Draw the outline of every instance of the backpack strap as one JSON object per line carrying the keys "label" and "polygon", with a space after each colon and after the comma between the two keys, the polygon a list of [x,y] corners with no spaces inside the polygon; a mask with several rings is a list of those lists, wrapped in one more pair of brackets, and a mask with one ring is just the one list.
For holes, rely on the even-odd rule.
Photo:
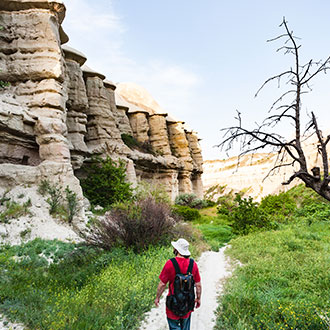
{"label": "backpack strap", "polygon": [[193,267],[194,263],[194,260],[192,259],[190,259],[189,266],[188,267],[187,274],[192,274]]}
{"label": "backpack strap", "polygon": [[177,275],[178,274],[182,274],[178,263],[176,259],[174,258],[172,258],[170,259],[175,269]]}

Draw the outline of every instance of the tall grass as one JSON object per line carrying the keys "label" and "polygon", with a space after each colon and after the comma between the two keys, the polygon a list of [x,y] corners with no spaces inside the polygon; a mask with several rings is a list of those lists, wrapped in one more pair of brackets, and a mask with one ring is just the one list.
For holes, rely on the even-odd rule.
{"label": "tall grass", "polygon": [[224,295],[221,300],[216,329],[297,329],[301,330],[328,329],[327,318],[329,316],[330,300],[328,293],[330,289],[330,260],[329,256],[330,242],[330,222],[318,222],[308,226],[305,222],[285,226],[283,230],[255,233],[234,239],[228,252],[231,257],[238,259],[244,264],[238,268],[226,286]]}
{"label": "tall grass", "polygon": [[138,254],[119,248],[107,252],[93,248],[55,241],[45,241],[37,239],[29,243],[14,247],[4,246],[0,248],[0,312],[6,315],[8,319],[22,322],[32,329],[136,329],[142,316],[151,306],[158,282],[158,275],[167,258],[171,255],[171,248],[153,247],[142,253]]}

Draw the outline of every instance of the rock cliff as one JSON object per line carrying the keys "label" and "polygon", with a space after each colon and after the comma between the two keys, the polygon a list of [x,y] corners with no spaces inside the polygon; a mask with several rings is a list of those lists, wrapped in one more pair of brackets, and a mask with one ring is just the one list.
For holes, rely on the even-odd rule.
{"label": "rock cliff", "polygon": [[[44,179],[67,185],[77,194],[80,205],[80,209],[83,213],[83,196],[77,175],[84,162],[96,154],[124,160],[127,165],[127,177],[134,185],[140,180],[146,180],[163,184],[173,200],[180,193],[193,192],[202,198],[202,182],[201,178],[203,161],[197,135],[185,127],[182,121],[174,120],[158,104],[146,90],[134,84],[115,84],[105,78],[103,74],[95,71],[86,65],[86,55],[64,44],[68,42],[68,37],[62,29],[61,24],[65,17],[65,7],[61,0],[2,0],[0,4],[0,80],[10,82],[9,86],[0,89],[0,192],[10,188],[26,184],[38,185]],[[133,138],[138,143],[138,147],[130,145],[125,141],[125,137]]]}
{"label": "rock cliff", "polygon": [[[278,155],[274,153],[259,153],[252,155],[246,155],[240,158],[239,165],[237,156],[221,160],[206,160],[203,165],[204,169],[203,175],[204,193],[211,187],[215,185],[225,186],[225,192],[233,191],[235,192],[242,191],[258,200],[269,194],[276,194],[282,191],[286,191],[296,185],[303,182],[296,178],[290,185],[282,185],[282,182],[287,181],[289,177],[293,174],[293,169],[291,166],[283,167],[272,172],[270,172],[274,165]],[[304,140],[303,146],[309,170],[315,167],[322,167],[322,160],[320,154],[316,151],[318,150],[316,136]],[[330,153],[330,147],[328,147],[328,156]]]}

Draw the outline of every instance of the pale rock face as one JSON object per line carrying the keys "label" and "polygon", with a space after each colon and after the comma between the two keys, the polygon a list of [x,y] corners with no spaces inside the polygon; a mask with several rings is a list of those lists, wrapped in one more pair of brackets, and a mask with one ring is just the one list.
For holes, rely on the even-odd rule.
{"label": "pale rock face", "polygon": [[180,194],[189,193],[189,194],[194,193],[192,183],[191,176],[191,172],[186,170],[184,170],[179,172],[178,180],[179,182],[179,192]]}
{"label": "pale rock face", "polygon": [[166,120],[166,115],[160,114],[149,115],[150,138],[150,142],[153,149],[154,150],[164,156],[166,156],[171,155],[171,151],[168,136]]}
{"label": "pale rock face", "polygon": [[193,192],[198,198],[203,199],[203,187],[202,174],[200,173],[193,173],[191,179],[192,184],[192,188]]}
{"label": "pale rock face", "polygon": [[85,136],[87,133],[86,127],[87,121],[87,114],[88,102],[87,93],[84,80],[83,79],[83,73],[80,67],[86,60],[86,59],[83,55],[68,47],[63,47],[66,59],[66,60],[68,95],[68,99],[66,103],[67,109],[67,117],[66,121],[68,132],[68,139],[71,156],[71,162],[74,169],[80,168],[82,166],[85,156],[89,152],[85,141]]}
{"label": "pale rock face", "polygon": [[[246,155],[240,158],[239,166],[237,166],[237,157],[232,157],[225,160],[212,160],[204,162],[204,171],[202,177],[203,178],[204,192],[209,188],[217,184],[222,186],[226,186],[225,192],[233,191],[236,192],[244,190],[246,194],[251,196],[257,200],[261,200],[265,196],[271,194],[276,194],[283,191],[287,191],[294,186],[303,182],[297,178],[289,185],[282,185],[282,183],[288,180],[293,173],[294,168],[290,166],[283,167],[270,173],[275,164],[278,155],[274,153],[259,153],[252,155]],[[317,151],[317,142],[315,136],[303,142],[303,148],[305,152],[308,168],[309,170],[315,166],[321,167],[321,158]],[[285,161],[288,163],[291,161],[287,158]],[[330,152],[330,145],[327,150]]]}
{"label": "pale rock face", "polygon": [[115,111],[116,117],[116,123],[118,128],[121,133],[127,134],[133,136],[133,134],[132,130],[128,116],[128,112],[130,108],[130,106],[127,101],[125,101],[117,92],[114,94],[115,98],[116,112]]}
{"label": "pale rock face", "polygon": [[194,170],[201,172],[203,171],[203,164],[202,151],[199,143],[199,139],[196,133],[192,132],[186,131],[186,135],[191,153],[191,154],[193,161],[194,166]]}
{"label": "pale rock face", "polygon": [[11,11],[3,11],[1,14],[1,24],[3,28],[0,32],[2,39],[0,46],[0,70],[0,79],[7,81],[26,81],[32,79],[37,82],[46,78],[64,81],[63,60],[60,45],[59,24],[56,13],[42,9],[27,9],[29,10]]}
{"label": "pale rock face", "polygon": [[136,140],[142,143],[149,143],[149,125],[147,117],[147,114],[144,112],[136,112],[128,114],[131,128],[134,136]]}
{"label": "pale rock face", "polygon": [[116,123],[118,128],[121,133],[127,134],[133,136],[133,132],[131,126],[130,127],[130,122],[128,118],[127,112],[127,108],[122,108],[124,107],[117,106],[117,112]]}
{"label": "pale rock face", "polygon": [[41,161],[39,155],[39,148],[36,142],[34,131],[35,119],[31,117],[27,107],[22,106],[10,93],[1,93],[0,96],[0,163],[9,163],[31,165],[38,165]]}
{"label": "pale rock face", "polygon": [[190,152],[189,145],[185,132],[183,124],[184,123],[178,122],[174,123],[168,123],[167,128],[168,126],[169,140],[172,152],[172,154],[180,159],[184,162],[184,166],[185,170],[190,171],[193,169],[191,153]]}
{"label": "pale rock face", "polygon": [[86,86],[89,104],[89,107],[87,111],[88,120],[87,127],[87,134],[86,141],[90,152],[95,153],[100,153],[104,152],[108,154],[127,154],[128,149],[124,144],[121,138],[121,135],[116,125],[115,119],[111,110],[109,102],[108,94],[101,78],[97,76],[85,76]]}
{"label": "pale rock face", "polygon": [[[64,19],[65,7],[60,2],[32,1],[16,1],[2,0],[0,9],[4,10],[1,14],[1,24],[3,28],[0,32],[1,39],[0,46],[0,79],[11,82],[13,92],[21,104],[28,107],[33,117],[37,117],[35,129],[36,141],[40,145],[39,154],[41,160],[55,160],[61,162],[69,162],[70,156],[67,142],[64,136],[66,132],[65,123],[65,105],[67,97],[66,90],[63,86],[64,78],[64,61],[61,48],[60,22]],[[51,126],[47,124],[48,118],[58,118],[62,123],[57,122]],[[46,134],[43,130],[48,125]]]}
{"label": "pale rock face", "polygon": [[132,83],[121,83],[117,85],[117,91],[127,102],[131,103],[140,108],[146,111],[151,115],[155,113],[161,114],[165,114],[165,112],[146,89],[136,84]]}

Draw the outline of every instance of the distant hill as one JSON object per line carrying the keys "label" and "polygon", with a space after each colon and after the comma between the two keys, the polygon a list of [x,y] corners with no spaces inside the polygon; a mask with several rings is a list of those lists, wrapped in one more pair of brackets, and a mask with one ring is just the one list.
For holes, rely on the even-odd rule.
{"label": "distant hill", "polygon": [[[212,186],[218,184],[222,186],[226,186],[226,193],[231,190],[236,191],[246,190],[246,195],[249,195],[258,200],[269,194],[275,194],[289,189],[293,186],[302,182],[296,178],[288,187],[281,184],[290,177],[294,169],[290,166],[282,168],[274,172],[266,178],[267,175],[273,167],[277,157],[277,153],[258,153],[253,155],[246,155],[240,158],[239,167],[237,156],[222,160],[205,160],[203,165],[204,171],[202,178],[204,187],[204,192]],[[304,149],[308,164],[308,168],[312,168],[321,164],[321,157],[317,152],[317,142],[315,137],[307,139],[304,143]],[[328,157],[330,154],[330,148],[328,148]]]}

